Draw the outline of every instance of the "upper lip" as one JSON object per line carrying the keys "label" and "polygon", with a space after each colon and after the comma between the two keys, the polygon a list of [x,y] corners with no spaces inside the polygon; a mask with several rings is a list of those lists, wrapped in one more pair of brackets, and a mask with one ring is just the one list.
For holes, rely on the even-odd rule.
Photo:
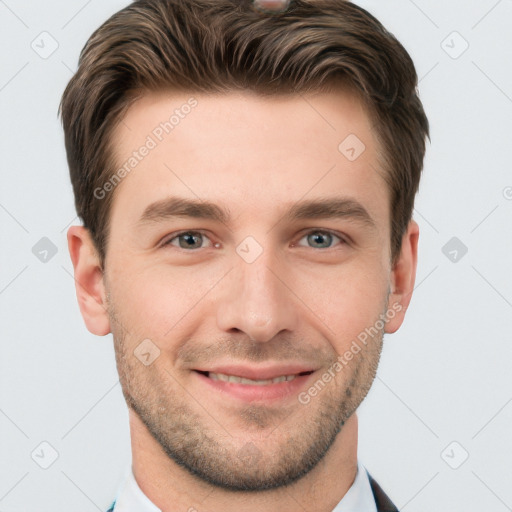
{"label": "upper lip", "polygon": [[305,372],[312,372],[316,370],[310,366],[302,364],[289,364],[257,366],[235,365],[230,365],[214,366],[208,367],[194,368],[194,370],[201,372],[209,372],[229,375],[256,380],[267,380],[282,376],[294,375]]}

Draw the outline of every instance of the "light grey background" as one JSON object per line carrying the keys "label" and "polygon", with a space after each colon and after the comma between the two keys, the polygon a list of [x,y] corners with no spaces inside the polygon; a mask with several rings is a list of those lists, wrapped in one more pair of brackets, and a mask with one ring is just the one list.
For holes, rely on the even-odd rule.
{"label": "light grey background", "polygon": [[[421,229],[417,287],[404,325],[398,333],[387,337],[378,377],[360,412],[359,457],[401,509],[407,512],[497,512],[512,510],[512,270],[512,174],[510,152],[512,140],[512,1],[362,0],[356,2],[375,14],[411,53],[421,79],[419,88],[431,125],[431,139],[415,215]],[[66,228],[76,221],[57,109],[61,94],[76,67],[79,52],[92,31],[111,14],[128,3],[120,0],[50,0],[43,2],[0,0],[0,45],[1,170],[0,209],[1,240],[0,289],[1,332],[0,383],[0,512],[91,512],[107,509],[131,460],[127,412],[117,377],[111,335],[100,339],[88,333],[79,314],[66,242]],[[52,463],[52,446],[59,456],[47,470],[40,467]]]}

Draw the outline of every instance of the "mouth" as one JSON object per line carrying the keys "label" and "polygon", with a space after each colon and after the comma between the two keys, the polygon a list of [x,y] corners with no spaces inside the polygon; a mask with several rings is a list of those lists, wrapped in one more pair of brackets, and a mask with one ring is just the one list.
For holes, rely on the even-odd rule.
{"label": "mouth", "polygon": [[313,370],[301,372],[296,374],[282,375],[267,379],[253,379],[236,375],[232,375],[223,373],[218,373],[207,371],[195,370],[199,373],[212,380],[247,385],[266,386],[283,382],[289,382],[300,376],[310,375],[313,371]]}
{"label": "mouth", "polygon": [[222,399],[229,398],[246,402],[274,402],[278,400],[289,399],[297,396],[299,392],[305,388],[315,370],[296,366],[257,368],[233,366],[211,369],[194,369],[192,373],[196,375],[201,383],[206,386],[205,391],[212,393]]}

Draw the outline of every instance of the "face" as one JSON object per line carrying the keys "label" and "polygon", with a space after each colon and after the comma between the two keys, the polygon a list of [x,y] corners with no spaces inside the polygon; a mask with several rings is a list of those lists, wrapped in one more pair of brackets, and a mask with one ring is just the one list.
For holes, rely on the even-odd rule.
{"label": "face", "polygon": [[225,95],[157,94],[145,96],[132,105],[114,135],[115,154],[120,167],[128,163],[115,190],[103,284],[106,291],[109,327],[113,334],[121,384],[127,403],[170,458],[200,479],[227,489],[250,490],[276,488],[301,478],[322,459],[369,390],[378,365],[385,319],[392,308],[401,323],[399,308],[391,304],[396,278],[390,259],[390,198],[379,165],[378,149],[368,117],[356,98],[347,92],[267,98],[234,92]]}

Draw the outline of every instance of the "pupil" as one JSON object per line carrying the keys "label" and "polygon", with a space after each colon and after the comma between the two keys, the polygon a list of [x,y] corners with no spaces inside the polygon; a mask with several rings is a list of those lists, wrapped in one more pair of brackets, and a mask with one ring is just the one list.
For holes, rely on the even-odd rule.
{"label": "pupil", "polygon": [[328,247],[330,244],[330,234],[327,233],[323,234],[320,233],[318,234],[311,235],[311,236],[313,240],[314,244],[317,244],[323,247]]}
{"label": "pupil", "polygon": [[188,248],[193,247],[191,246],[197,245],[197,241],[199,240],[199,236],[191,234],[184,234],[186,235],[182,235],[184,240],[185,240],[184,244],[181,244],[181,247]]}

